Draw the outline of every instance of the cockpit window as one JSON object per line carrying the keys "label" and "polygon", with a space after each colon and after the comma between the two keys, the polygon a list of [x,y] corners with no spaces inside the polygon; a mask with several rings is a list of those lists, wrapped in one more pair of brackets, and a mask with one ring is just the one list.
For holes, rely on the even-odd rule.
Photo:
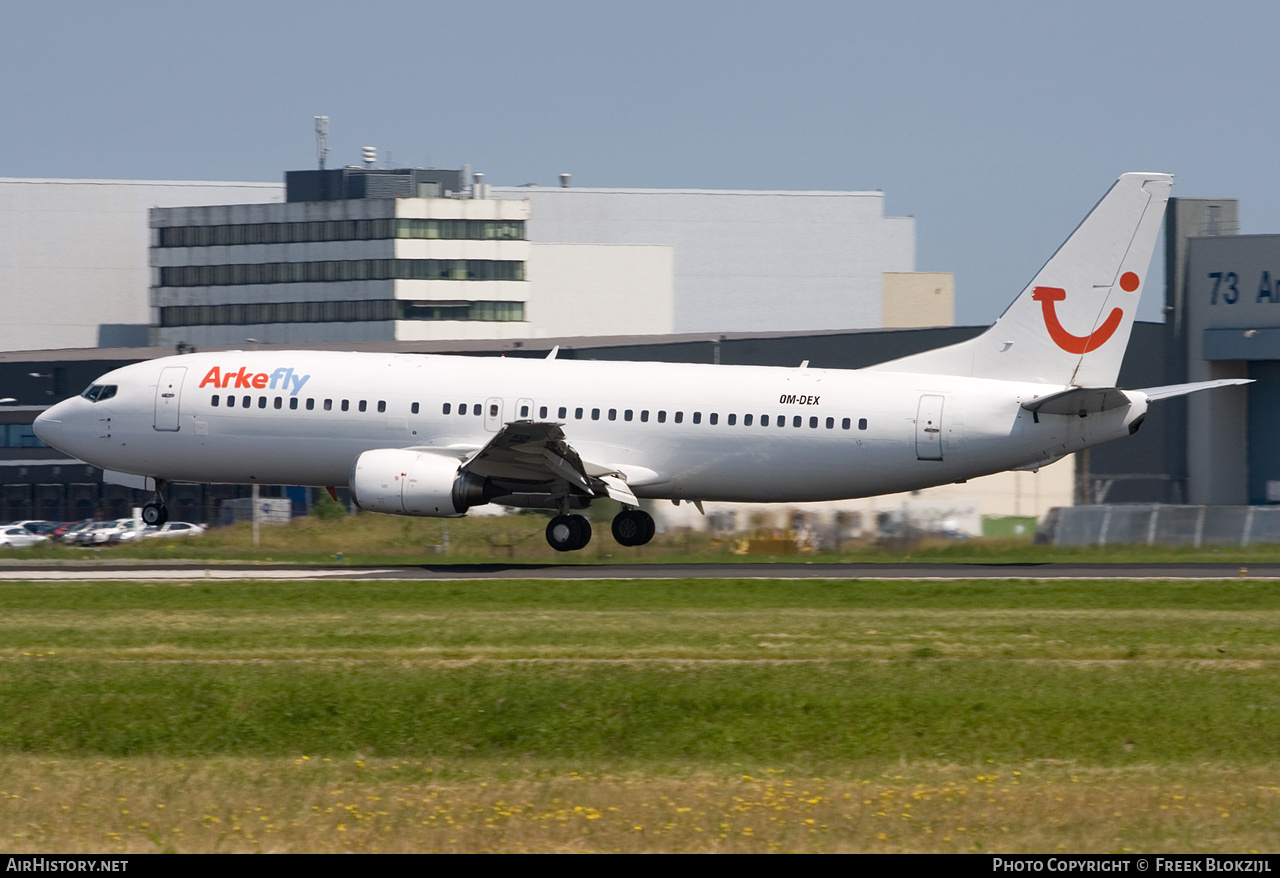
{"label": "cockpit window", "polygon": [[94,384],[87,388],[81,395],[92,402],[98,402],[107,400],[115,396],[118,388],[118,385],[100,385]]}

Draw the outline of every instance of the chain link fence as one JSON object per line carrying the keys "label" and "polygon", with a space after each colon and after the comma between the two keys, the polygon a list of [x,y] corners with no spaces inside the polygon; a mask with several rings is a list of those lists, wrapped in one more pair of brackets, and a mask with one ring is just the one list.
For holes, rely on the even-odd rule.
{"label": "chain link fence", "polygon": [[1037,542],[1063,546],[1103,546],[1113,544],[1183,546],[1244,546],[1268,543],[1280,543],[1280,506],[1097,505],[1093,506],[1059,507],[1050,510],[1036,536]]}

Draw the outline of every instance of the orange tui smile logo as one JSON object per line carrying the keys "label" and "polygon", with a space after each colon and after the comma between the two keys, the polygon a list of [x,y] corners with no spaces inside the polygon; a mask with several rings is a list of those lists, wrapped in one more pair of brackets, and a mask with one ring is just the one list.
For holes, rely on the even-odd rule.
{"label": "orange tui smile logo", "polygon": [[[1066,299],[1066,290],[1050,287],[1036,287],[1031,299],[1041,302],[1046,327],[1052,340],[1064,351],[1074,354],[1085,354],[1097,349],[1110,339],[1120,324],[1123,314],[1121,308],[1114,308],[1103,324],[1088,336],[1076,336],[1067,331],[1062,325],[1056,313],[1056,302]],[[1127,272],[1120,278],[1120,286],[1127,292],[1132,292],[1139,287],[1139,277],[1132,272]]]}

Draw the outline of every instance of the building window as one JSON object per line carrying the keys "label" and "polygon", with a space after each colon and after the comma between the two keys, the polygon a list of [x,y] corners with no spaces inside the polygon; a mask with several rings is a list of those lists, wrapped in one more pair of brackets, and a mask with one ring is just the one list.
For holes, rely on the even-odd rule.
{"label": "building window", "polygon": [[476,240],[525,240],[525,221],[474,220],[380,219],[309,222],[290,222],[235,225],[171,227],[159,229],[159,244],[162,248],[384,239],[389,238]]}
{"label": "building window", "polygon": [[[523,261],[512,260],[377,259],[362,260],[181,266],[160,267],[160,287],[214,286],[237,286],[249,284],[409,279],[479,281],[525,281],[525,265]],[[497,319],[478,317],[474,319]]]}

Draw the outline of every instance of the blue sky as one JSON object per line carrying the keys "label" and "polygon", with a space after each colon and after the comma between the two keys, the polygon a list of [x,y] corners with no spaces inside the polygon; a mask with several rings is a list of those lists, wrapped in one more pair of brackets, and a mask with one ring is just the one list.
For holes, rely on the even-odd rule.
{"label": "blue sky", "polygon": [[[1122,171],[1143,170],[1175,173],[1174,195],[1240,197],[1243,233],[1280,233],[1278,54],[1280,4],[1260,2],[877,2],[714,0],[619,2],[572,0],[422,0],[418,2],[45,2],[6,5],[0,71],[6,136],[0,139],[0,177],[280,180],[284,170],[315,166],[314,115],[330,116],[330,167],[358,162],[360,146],[375,145],[398,165],[471,166],[495,185],[554,184],[564,171],[580,186],[885,190],[888,213],[917,218],[917,269],[956,272],[958,321],[981,324],[994,319]],[[1148,288],[1141,317],[1158,317],[1160,288]],[[1152,279],[1163,277],[1158,253]]]}

